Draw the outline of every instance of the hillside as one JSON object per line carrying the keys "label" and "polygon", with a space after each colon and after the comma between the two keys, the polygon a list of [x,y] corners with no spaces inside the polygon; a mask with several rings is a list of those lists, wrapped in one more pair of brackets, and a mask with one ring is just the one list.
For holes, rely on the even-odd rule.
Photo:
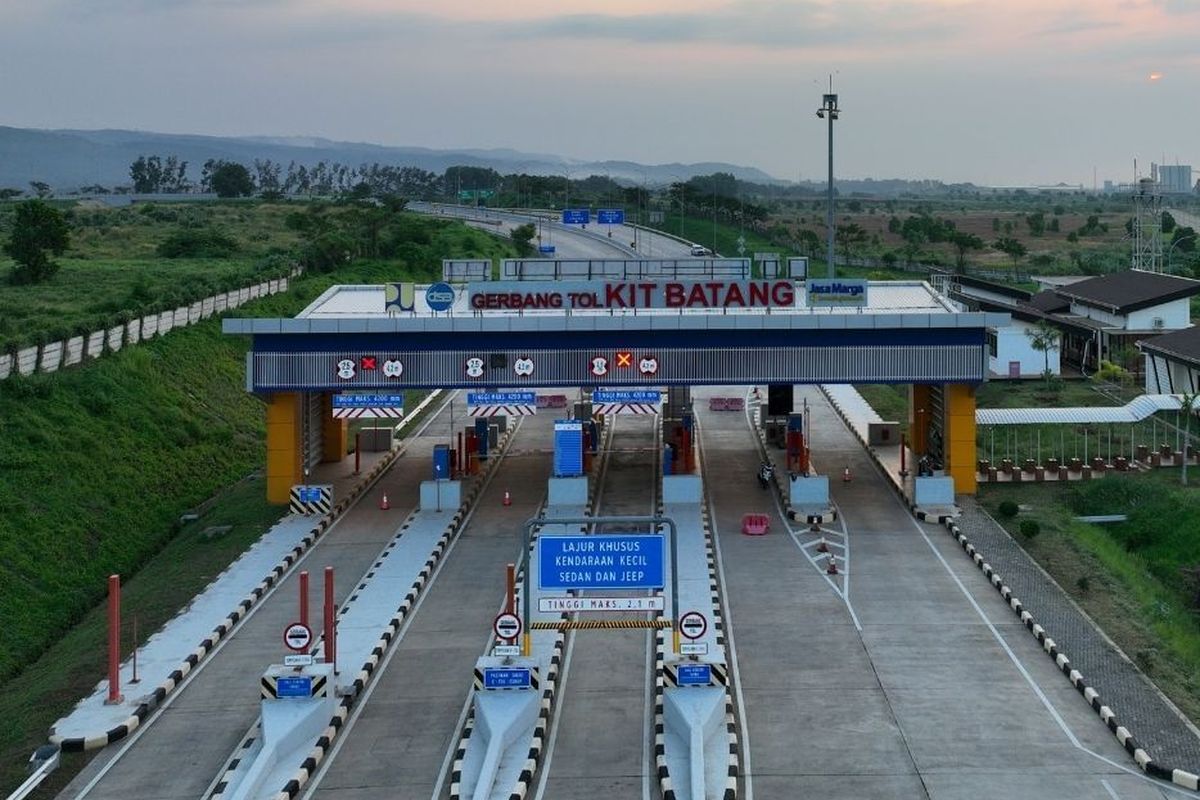
{"label": "hillside", "polygon": [[561,174],[568,170],[573,176],[584,177],[590,174],[606,174],[633,182],[667,183],[673,180],[722,171],[748,181],[768,184],[777,180],[759,169],[723,163],[644,165],[631,162],[594,162],[506,149],[441,150],[415,147],[398,147],[297,137],[220,137],[117,130],[35,130],[0,126],[0,187],[27,188],[30,181],[44,181],[61,193],[92,184],[107,186],[129,184],[129,165],[141,155],[175,156],[189,163],[191,180],[198,181],[201,165],[208,159],[223,159],[250,164],[256,159],[269,159],[286,165],[291,162],[310,167],[321,161],[358,165],[365,163],[416,167],[440,174],[454,165],[490,167],[502,173]]}

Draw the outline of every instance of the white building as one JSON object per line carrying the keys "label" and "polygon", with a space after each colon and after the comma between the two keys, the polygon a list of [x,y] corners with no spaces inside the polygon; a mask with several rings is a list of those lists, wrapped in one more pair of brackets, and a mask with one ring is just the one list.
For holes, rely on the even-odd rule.
{"label": "white building", "polygon": [[1144,340],[1138,344],[1145,359],[1145,392],[1150,393],[1173,394],[1200,392],[1200,327],[1193,326],[1182,330]]}
{"label": "white building", "polygon": [[1187,194],[1193,191],[1192,165],[1161,165],[1156,168],[1161,191],[1165,194]]}

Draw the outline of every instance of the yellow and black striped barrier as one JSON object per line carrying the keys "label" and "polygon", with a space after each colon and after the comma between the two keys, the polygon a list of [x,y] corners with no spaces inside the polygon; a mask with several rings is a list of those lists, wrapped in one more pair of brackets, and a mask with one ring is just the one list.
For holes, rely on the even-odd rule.
{"label": "yellow and black striped barrier", "polygon": [[599,629],[668,629],[672,627],[672,621],[665,619],[623,619],[619,620],[580,620],[536,621],[531,623],[530,628],[536,630],[576,630]]}

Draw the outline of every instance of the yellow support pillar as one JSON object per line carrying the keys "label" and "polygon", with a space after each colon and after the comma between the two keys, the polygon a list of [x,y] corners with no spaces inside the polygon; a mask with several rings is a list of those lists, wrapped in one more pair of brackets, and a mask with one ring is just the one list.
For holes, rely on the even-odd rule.
{"label": "yellow support pillar", "polygon": [[332,394],[327,392],[322,394],[322,462],[340,462],[345,458],[347,451],[348,419],[335,419],[332,415]]}
{"label": "yellow support pillar", "polygon": [[267,401],[266,440],[267,457],[266,461],[267,493],[268,503],[285,504],[289,502],[291,487],[303,481],[302,457],[302,417],[301,394],[294,392],[282,392],[270,395]]}
{"label": "yellow support pillar", "polygon": [[954,479],[956,493],[975,494],[977,486],[976,463],[977,444],[976,439],[976,407],[975,386],[966,384],[946,384],[944,388],[945,406],[945,472]]}
{"label": "yellow support pillar", "polygon": [[914,454],[918,457],[926,453],[928,445],[928,438],[931,416],[931,389],[929,385],[914,384],[910,386],[909,401],[909,446]]}

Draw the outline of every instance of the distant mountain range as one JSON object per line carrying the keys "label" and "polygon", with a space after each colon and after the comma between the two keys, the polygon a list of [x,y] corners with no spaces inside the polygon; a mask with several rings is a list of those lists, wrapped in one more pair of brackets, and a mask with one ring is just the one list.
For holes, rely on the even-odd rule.
{"label": "distant mountain range", "polygon": [[576,161],[553,155],[528,153],[509,149],[478,149],[444,150],[415,147],[396,147],[304,137],[227,137],[169,134],[121,130],[40,130],[0,126],[0,187],[28,189],[30,181],[44,181],[58,193],[68,193],[82,186],[99,185],[110,187],[130,184],[129,166],[141,155],[174,156],[189,163],[189,178],[198,182],[202,163],[209,159],[222,159],[251,165],[255,159],[271,160],[286,166],[293,161],[308,168],[322,161],[358,167],[362,163],[416,167],[440,174],[448,167],[460,165],[490,167],[502,173],[561,174],[568,171],[574,180],[597,174],[632,183],[665,184],[678,179],[724,171],[742,180],[763,184],[785,183],[758,169],[719,162],[647,165],[629,161]]}

